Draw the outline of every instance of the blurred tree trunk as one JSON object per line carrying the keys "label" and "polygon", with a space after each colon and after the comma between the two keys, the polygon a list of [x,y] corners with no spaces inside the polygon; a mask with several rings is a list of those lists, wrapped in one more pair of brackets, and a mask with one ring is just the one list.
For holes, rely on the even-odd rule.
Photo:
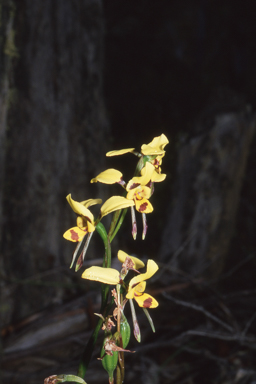
{"label": "blurred tree trunk", "polygon": [[225,112],[225,104],[223,111],[214,112],[214,108],[200,125],[199,132],[187,142],[181,145],[178,151],[178,155],[172,202],[169,208],[167,222],[163,235],[160,256],[161,261],[176,269],[180,269],[192,275],[202,275],[210,277],[217,277],[222,271],[234,231],[237,211],[242,183],[246,167],[248,154],[255,129],[256,117],[247,109]]}
{"label": "blurred tree trunk", "polygon": [[[101,0],[43,0],[0,0],[2,22],[1,27],[0,130],[0,157],[1,163],[0,180],[1,272],[1,315],[3,324],[19,319],[50,304],[61,301],[67,293],[61,288],[53,285],[59,282],[58,267],[69,266],[74,245],[65,241],[62,236],[63,232],[75,223],[75,215],[67,204],[65,197],[69,192],[76,201],[99,197],[100,186],[90,186],[89,180],[104,167],[106,137],[108,130],[104,109],[102,93],[103,22]],[[49,279],[53,286],[39,286]],[[40,277],[50,271],[57,271],[44,278]],[[66,276],[62,282],[71,282]],[[90,248],[90,253],[94,253],[93,244]]]}

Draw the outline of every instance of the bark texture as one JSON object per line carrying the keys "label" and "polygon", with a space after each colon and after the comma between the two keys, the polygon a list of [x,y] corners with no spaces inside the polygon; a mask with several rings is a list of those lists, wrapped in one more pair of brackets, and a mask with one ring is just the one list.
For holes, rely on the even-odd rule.
{"label": "bark texture", "polygon": [[[16,1],[1,1],[3,37],[1,41],[1,107],[0,111],[1,187],[0,221],[2,237],[1,245],[2,303],[2,320],[4,324],[39,310],[45,306],[62,300],[69,292],[60,286],[56,286],[59,280],[58,273],[54,273],[63,265],[69,265],[73,247],[61,237],[63,232],[75,223],[75,216],[67,204],[65,197],[69,193],[78,201],[99,196],[100,186],[90,186],[90,178],[99,172],[104,165],[106,136],[108,131],[102,96],[102,80],[103,28],[102,5],[100,0],[59,0],[55,1],[47,0],[18,0]],[[50,279],[53,286],[44,286],[45,282]],[[94,249],[92,244],[89,252],[93,255]],[[68,277],[64,282],[71,282]],[[51,274],[45,279],[48,272]]]}
{"label": "bark texture", "polygon": [[178,152],[178,158],[174,189],[174,197],[169,209],[167,222],[162,240],[162,247],[160,253],[160,260],[174,268],[178,268],[191,274],[204,274],[215,278],[221,271],[233,236],[240,193],[250,146],[255,129],[256,117],[246,110],[215,114],[214,123],[207,127],[207,123],[200,127],[200,133],[181,146]]}

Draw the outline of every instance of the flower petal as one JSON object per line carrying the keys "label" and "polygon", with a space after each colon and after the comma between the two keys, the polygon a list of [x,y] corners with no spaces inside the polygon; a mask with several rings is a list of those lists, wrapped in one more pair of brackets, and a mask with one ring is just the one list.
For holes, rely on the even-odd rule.
{"label": "flower petal", "polygon": [[92,232],[95,231],[95,227],[93,223],[91,223],[88,219],[87,224],[87,229],[90,234]]}
{"label": "flower petal", "polygon": [[128,149],[116,150],[110,151],[106,153],[107,158],[108,157],[122,155],[127,153],[131,153],[136,149],[134,148],[126,148]]}
{"label": "flower petal", "polygon": [[103,217],[108,214],[114,211],[132,206],[136,205],[135,204],[133,200],[129,200],[124,197],[120,196],[112,196],[112,197],[105,201],[101,208],[101,217]]}
{"label": "flower petal", "polygon": [[154,138],[149,144],[143,144],[141,147],[141,153],[144,155],[161,155],[165,153],[164,148],[169,142],[167,138],[164,134]]}
{"label": "flower petal", "polygon": [[87,230],[83,230],[78,227],[73,227],[66,231],[63,235],[64,238],[70,241],[75,242],[80,242],[84,237],[87,233]]}
{"label": "flower petal", "polygon": [[[156,182],[161,182],[166,179],[166,174],[162,174],[156,171],[156,170],[155,166],[151,163],[147,162],[145,166],[145,167],[142,168],[141,173],[144,178],[145,179],[141,179],[144,181],[143,185],[147,185],[149,181]],[[147,164],[151,164],[152,167],[147,166]],[[152,168],[153,166],[153,170]]]}
{"label": "flower petal", "polygon": [[146,186],[152,178],[152,176],[155,171],[155,167],[150,162],[146,162],[145,167],[141,170],[142,176],[137,177],[133,177],[127,184],[126,190],[128,191],[129,190],[134,188],[134,186],[141,185]]}
{"label": "flower petal", "polygon": [[157,301],[150,295],[146,293],[143,294],[139,296],[134,296],[134,298],[140,307],[147,308],[155,308],[159,305]]}
{"label": "flower petal", "polygon": [[81,215],[87,218],[92,222],[94,222],[94,217],[92,213],[81,203],[76,201],[71,198],[71,194],[69,194],[66,198],[69,204],[73,210],[73,211],[79,215]]}
{"label": "flower petal", "polygon": [[89,200],[82,201],[81,204],[85,206],[87,208],[93,205],[98,204],[102,204],[102,199],[87,199]]}
{"label": "flower petal", "polygon": [[135,263],[134,269],[139,269],[144,267],[145,265],[141,260],[135,257],[129,255],[123,251],[121,250],[119,250],[117,256],[118,256],[118,260],[122,263],[124,263],[127,256],[128,257]]}
{"label": "flower petal", "polygon": [[146,286],[146,282],[144,281],[142,282],[137,285],[136,286],[135,290],[136,292],[135,291],[135,296],[142,295],[140,294],[144,293]]}
{"label": "flower petal", "polygon": [[141,213],[151,213],[153,211],[153,207],[151,203],[150,203],[148,199],[144,198],[143,198],[139,200],[135,199],[135,206],[137,211]]}
{"label": "flower petal", "polygon": [[139,283],[129,290],[126,296],[127,299],[132,299],[143,294],[145,290],[146,286],[146,282],[144,281]]}
{"label": "flower petal", "polygon": [[157,173],[155,170],[152,175],[151,181],[154,182],[163,182],[161,181],[165,180],[166,176],[166,174]]}
{"label": "flower petal", "polygon": [[87,220],[80,216],[78,216],[77,219],[77,227],[81,228],[83,231],[87,226]]}
{"label": "flower petal", "polygon": [[149,259],[147,263],[147,269],[146,273],[138,275],[131,279],[130,283],[129,284],[129,290],[131,289],[139,283],[148,279],[154,275],[157,271],[159,268],[155,261]]}
{"label": "flower petal", "polygon": [[119,171],[115,169],[107,169],[107,170],[102,172],[97,176],[95,178],[91,179],[91,183],[100,182],[107,184],[111,184],[118,183],[122,181],[122,173]]}
{"label": "flower petal", "polygon": [[95,266],[89,268],[84,271],[81,277],[85,279],[96,281],[98,281],[105,284],[115,285],[119,283],[120,279],[120,274],[116,269],[110,268],[106,268]]}
{"label": "flower petal", "polygon": [[[127,189],[128,192],[126,198],[129,199],[136,199],[141,200],[139,199],[146,198],[146,199],[150,198],[151,194],[151,190],[149,187],[145,186],[143,186],[139,185],[133,189],[132,188],[129,190]],[[132,186],[133,185],[129,186],[132,187]]]}

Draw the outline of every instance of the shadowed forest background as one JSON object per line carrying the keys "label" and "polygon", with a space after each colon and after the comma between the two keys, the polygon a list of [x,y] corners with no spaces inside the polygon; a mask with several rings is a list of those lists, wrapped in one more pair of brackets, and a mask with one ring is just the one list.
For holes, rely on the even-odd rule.
{"label": "shadowed forest background", "polygon": [[[126,222],[113,246],[115,254],[120,249],[144,259],[153,258],[160,265],[160,271],[148,288],[161,304],[150,312],[156,327],[156,334],[152,333],[142,313],[139,317],[142,333],[141,346],[132,341],[128,348],[137,352],[127,357],[126,382],[156,384],[233,383],[248,384],[256,381],[255,359],[256,325],[255,287],[256,211],[255,158],[256,52],[255,48],[256,26],[251,2],[223,0],[174,1],[55,0],[0,0],[0,273],[1,365],[0,382],[8,384],[38,384],[51,374],[76,372],[79,357],[95,323],[94,313],[99,309],[99,287],[91,291],[87,283],[69,267],[74,246],[63,239],[63,233],[74,224],[75,216],[65,200],[69,192],[76,201],[92,198],[108,198],[111,194],[120,192],[118,187],[90,183],[90,179],[106,168],[116,168],[132,177],[135,165],[133,157],[127,154],[121,158],[105,158],[108,150],[142,146],[163,133],[170,139],[162,169],[167,175],[165,182],[156,186],[152,201],[154,212],[148,215],[148,233],[145,241],[140,240],[141,224],[138,217],[138,238],[135,245],[131,235],[131,220],[127,214]],[[96,350],[86,380],[89,384],[107,382],[106,374],[97,358],[100,346]],[[101,260],[103,249],[95,233],[86,257],[85,268]]]}

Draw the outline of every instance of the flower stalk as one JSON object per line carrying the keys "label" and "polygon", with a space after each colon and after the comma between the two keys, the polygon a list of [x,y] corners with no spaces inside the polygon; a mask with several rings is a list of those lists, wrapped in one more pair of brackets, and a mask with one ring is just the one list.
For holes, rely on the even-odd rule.
{"label": "flower stalk", "polygon": [[[142,144],[140,153],[133,148],[129,148],[107,152],[107,157],[131,154],[139,157],[135,170],[133,178],[126,183],[121,172],[112,168],[102,172],[91,180],[92,183],[99,182],[106,184],[117,184],[125,190],[122,196],[114,195],[103,203],[101,199],[91,199],[80,202],[74,200],[69,193],[67,200],[71,208],[77,216],[76,225],[65,232],[63,236],[67,240],[78,243],[72,258],[70,269],[72,268],[78,255],[75,267],[75,272],[82,268],[94,231],[98,234],[104,245],[104,253],[102,266],[93,266],[85,270],[82,274],[82,279],[96,281],[101,283],[101,307],[98,321],[86,345],[79,364],[77,376],[71,375],[54,375],[44,380],[48,381],[56,378],[57,382],[72,381],[86,384],[84,380],[101,328],[105,335],[101,353],[99,358],[108,373],[110,384],[114,384],[114,371],[116,375],[116,384],[124,384],[125,367],[124,352],[132,352],[126,349],[130,340],[131,332],[129,323],[124,313],[125,304],[129,300],[133,325],[133,333],[136,340],[141,343],[141,333],[135,310],[134,302],[143,310],[149,322],[153,332],[155,332],[153,321],[148,310],[158,306],[157,300],[146,292],[147,281],[157,272],[158,266],[154,260],[147,260],[146,272],[142,273],[138,270],[145,267],[144,262],[136,257],[130,255],[119,249],[117,256],[122,265],[119,270],[111,267],[111,244],[123,224],[128,208],[131,208],[132,226],[132,234],[134,241],[137,236],[137,227],[135,210],[142,214],[143,229],[141,237],[144,241],[148,229],[146,215],[153,212],[153,206],[149,200],[154,191],[154,184],[164,180],[167,176],[161,173],[162,160],[165,154],[164,148],[168,143],[167,137],[163,134],[153,139],[149,144]],[[108,233],[101,220],[108,214],[113,214]],[[90,207],[102,203],[98,216],[94,217]],[[115,287],[109,294],[111,286]]]}

